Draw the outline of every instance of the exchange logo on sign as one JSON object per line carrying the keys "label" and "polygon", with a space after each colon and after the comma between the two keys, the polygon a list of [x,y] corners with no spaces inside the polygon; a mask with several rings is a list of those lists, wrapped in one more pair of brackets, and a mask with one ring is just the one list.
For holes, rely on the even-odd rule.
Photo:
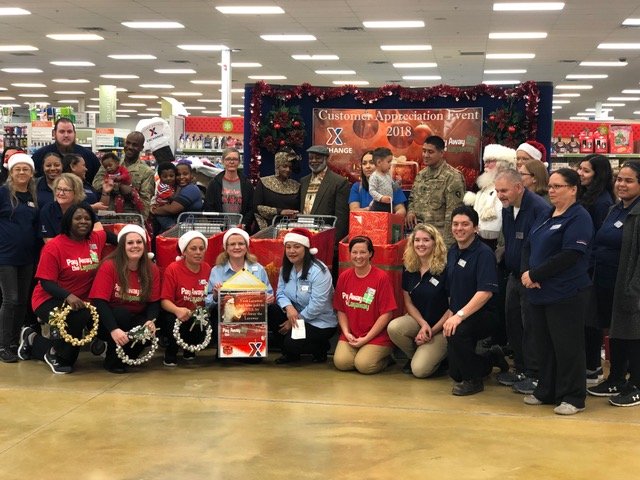
{"label": "exchange logo on sign", "polygon": [[327,131],[329,135],[329,139],[327,140],[326,145],[343,145],[343,140],[341,139],[341,135],[343,131],[343,128],[336,128],[328,127]]}

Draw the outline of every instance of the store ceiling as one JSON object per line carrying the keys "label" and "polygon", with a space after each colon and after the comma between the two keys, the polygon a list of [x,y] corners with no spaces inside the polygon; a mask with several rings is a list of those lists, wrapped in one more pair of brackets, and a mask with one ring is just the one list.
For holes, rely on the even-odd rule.
{"label": "store ceiling", "polygon": [[[35,67],[44,73],[24,74],[0,72],[0,97],[13,97],[17,100],[0,99],[1,104],[38,101],[21,93],[49,95],[42,99],[54,105],[69,105],[64,99],[85,99],[86,110],[95,110],[98,85],[111,83],[128,90],[118,96],[122,115],[134,117],[158,106],[155,99],[129,99],[132,94],[150,94],[171,96],[173,92],[202,92],[202,97],[175,96],[189,107],[205,107],[206,111],[219,110],[219,104],[197,101],[220,98],[219,85],[196,85],[191,80],[220,80],[220,52],[191,52],[176,48],[180,44],[223,44],[233,49],[232,62],[260,62],[261,68],[233,68],[233,88],[254,82],[248,75],[283,75],[287,78],[269,83],[331,85],[333,80],[366,80],[371,88],[392,82],[407,86],[431,86],[441,83],[460,86],[501,79],[546,81],[568,85],[585,84],[594,86],[589,90],[557,90],[553,93],[577,93],[581,96],[556,99],[571,101],[555,112],[555,118],[568,118],[612,97],[633,96],[620,93],[625,89],[640,90],[640,50],[605,50],[596,48],[603,42],[640,42],[640,27],[622,27],[624,19],[640,16],[639,0],[566,0],[564,10],[551,12],[493,12],[491,0],[447,0],[374,2],[370,0],[288,0],[232,2],[225,1],[171,0],[50,1],[18,0],[2,2],[4,7],[22,7],[32,15],[0,17],[0,46],[20,44],[38,47],[37,51],[18,53],[0,52],[0,68]],[[279,15],[225,15],[215,10],[216,5],[279,5],[286,13]],[[365,20],[424,20],[425,28],[389,30],[362,28]],[[122,21],[178,21],[186,27],[178,30],[143,30],[124,27]],[[489,40],[489,32],[525,32],[547,32],[546,39],[524,40]],[[46,38],[47,34],[88,32],[103,36],[104,41],[57,41]],[[318,40],[309,42],[266,42],[260,34],[313,34]],[[640,119],[640,100],[627,100],[624,107],[612,107],[615,118]],[[381,51],[381,44],[430,44],[432,51],[416,52]],[[533,60],[488,60],[484,53],[535,53]],[[337,54],[338,61],[294,61],[292,54]],[[614,61],[626,59],[628,66],[602,68],[578,66],[580,61]],[[152,54],[157,60],[117,60],[107,57],[112,54]],[[394,68],[395,62],[437,62],[437,68]],[[68,60],[93,62],[94,67],[62,67],[49,62]],[[567,74],[606,74],[609,78],[567,81]],[[158,74],[153,69],[186,68],[196,70],[195,74]],[[483,74],[486,69],[526,69],[526,74]],[[431,81],[402,80],[405,75],[438,75],[442,80]],[[354,70],[356,75],[318,75],[315,70]],[[106,80],[100,74],[136,74],[138,79]],[[138,85],[153,83],[171,84],[176,88],[146,89]],[[61,78],[90,80],[83,84],[53,83]],[[242,93],[233,93],[233,105],[242,105]],[[46,87],[15,87],[21,83],[40,83]],[[55,91],[81,91],[85,94],[56,94]],[[122,106],[126,103],[145,104],[141,106]],[[191,109],[192,114],[201,114],[202,110]],[[235,106],[232,113],[243,113]]]}

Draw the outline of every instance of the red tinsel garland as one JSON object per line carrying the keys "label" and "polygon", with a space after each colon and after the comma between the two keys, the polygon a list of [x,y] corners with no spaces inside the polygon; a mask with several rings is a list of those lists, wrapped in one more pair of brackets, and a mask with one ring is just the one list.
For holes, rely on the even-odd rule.
{"label": "red tinsel garland", "polygon": [[453,97],[455,101],[466,100],[474,101],[480,96],[487,95],[491,97],[504,100],[509,99],[518,100],[525,99],[525,109],[524,128],[527,139],[534,139],[537,132],[537,123],[539,100],[539,91],[536,82],[530,81],[518,85],[512,88],[505,88],[482,84],[470,87],[456,87],[445,85],[415,89],[411,89],[397,85],[385,85],[376,90],[363,89],[350,85],[339,87],[315,87],[307,83],[291,87],[273,87],[261,81],[255,84],[250,105],[251,109],[250,116],[250,150],[251,154],[250,169],[250,178],[252,182],[256,183],[260,175],[261,156],[260,151],[259,132],[262,116],[262,97],[270,97],[283,102],[289,101],[294,98],[300,99],[304,96],[314,97],[316,102],[334,99],[349,95],[366,105],[374,103],[383,98],[396,95],[400,100],[414,102],[423,102],[436,97]]}

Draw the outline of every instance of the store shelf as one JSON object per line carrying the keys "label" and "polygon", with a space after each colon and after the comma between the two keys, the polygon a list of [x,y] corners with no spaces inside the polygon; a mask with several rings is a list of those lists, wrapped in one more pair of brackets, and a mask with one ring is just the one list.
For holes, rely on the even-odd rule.
{"label": "store shelf", "polygon": [[[181,150],[177,150],[176,152],[177,154],[192,153],[215,154],[221,154],[225,150],[223,149],[183,149]],[[244,152],[241,150],[239,150],[240,154]]]}
{"label": "store shelf", "polygon": [[[550,158],[581,158],[590,154],[582,153],[570,153],[566,154],[552,154]],[[610,153],[608,154],[598,154],[610,158],[640,158],[640,153],[628,154],[618,154]]]}
{"label": "store shelf", "polygon": [[108,146],[97,146],[96,149],[99,150],[124,150],[124,147]]}

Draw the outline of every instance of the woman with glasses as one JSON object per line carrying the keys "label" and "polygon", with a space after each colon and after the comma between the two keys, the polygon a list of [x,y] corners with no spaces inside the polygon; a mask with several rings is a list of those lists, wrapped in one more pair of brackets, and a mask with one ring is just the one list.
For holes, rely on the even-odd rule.
{"label": "woman with glasses", "polygon": [[210,211],[228,213],[240,213],[243,217],[243,229],[251,233],[254,227],[254,203],[253,198],[254,192],[253,187],[248,179],[239,172],[241,159],[239,151],[235,148],[228,148],[222,151],[222,162],[225,170],[211,180],[206,190],[204,204],[204,211]]}
{"label": "woman with glasses", "polygon": [[550,200],[553,206],[550,215],[533,227],[524,248],[522,283],[528,290],[532,328],[538,353],[539,375],[538,384],[533,393],[524,397],[524,403],[528,405],[555,404],[554,413],[561,415],[571,415],[584,410],[586,392],[585,371],[584,324],[585,305],[588,298],[588,288],[591,283],[588,272],[589,262],[589,249],[593,236],[593,227],[590,215],[577,201],[580,179],[576,171],[562,167],[550,176],[548,187]]}
{"label": "woman with glasses", "polygon": [[529,160],[518,166],[518,171],[522,178],[522,182],[524,187],[549,201],[547,185],[548,185],[549,174],[544,164],[538,160]]}

